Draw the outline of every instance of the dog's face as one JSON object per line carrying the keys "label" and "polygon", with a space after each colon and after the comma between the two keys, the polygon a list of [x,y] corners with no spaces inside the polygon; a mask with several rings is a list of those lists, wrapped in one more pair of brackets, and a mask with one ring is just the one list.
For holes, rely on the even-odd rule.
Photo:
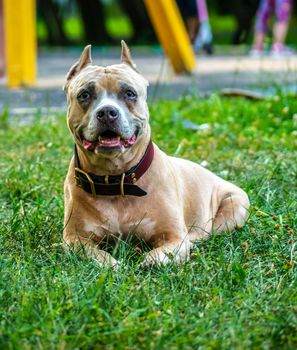
{"label": "dog's face", "polygon": [[85,48],[78,63],[71,68],[67,77],[67,82],[64,88],[67,93],[68,107],[68,124],[76,142],[84,152],[91,152],[101,157],[116,157],[120,154],[124,153],[141,141],[144,135],[149,132],[148,120],[149,116],[146,100],[147,81],[138,73],[132,60],[127,45],[122,41],[122,63],[105,67],[92,65],[90,54],[90,45]]}

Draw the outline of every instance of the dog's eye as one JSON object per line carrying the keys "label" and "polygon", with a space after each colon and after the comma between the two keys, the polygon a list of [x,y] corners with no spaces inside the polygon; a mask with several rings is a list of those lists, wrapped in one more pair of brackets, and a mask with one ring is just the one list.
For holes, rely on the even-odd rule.
{"label": "dog's eye", "polygon": [[78,100],[81,102],[87,102],[89,100],[91,96],[89,92],[87,91],[83,91],[82,93],[78,95]]}
{"label": "dog's eye", "polygon": [[126,98],[131,100],[136,99],[137,95],[136,97],[136,93],[133,92],[135,91],[130,90],[126,90],[125,95]]}

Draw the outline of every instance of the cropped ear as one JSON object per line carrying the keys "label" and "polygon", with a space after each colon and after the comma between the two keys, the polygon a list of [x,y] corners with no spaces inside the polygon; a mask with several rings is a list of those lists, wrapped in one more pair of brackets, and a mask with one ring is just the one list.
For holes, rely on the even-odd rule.
{"label": "cropped ear", "polygon": [[84,49],[80,57],[79,61],[72,66],[69,71],[66,77],[67,82],[64,88],[64,90],[68,82],[84,68],[88,65],[91,64],[92,64],[91,53],[91,45],[87,45]]}
{"label": "cropped ear", "polygon": [[130,51],[127,45],[124,40],[121,40],[122,51],[121,52],[121,62],[126,64],[132,67],[133,69],[137,71],[136,66],[131,57]]}

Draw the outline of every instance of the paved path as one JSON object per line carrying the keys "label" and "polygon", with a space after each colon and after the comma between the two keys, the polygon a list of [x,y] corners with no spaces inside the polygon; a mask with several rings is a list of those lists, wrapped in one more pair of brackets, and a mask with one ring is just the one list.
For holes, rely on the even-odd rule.
{"label": "paved path", "polygon": [[[149,94],[149,100],[153,101],[159,98],[175,98],[187,92],[194,93],[202,93],[219,90],[223,88],[243,88],[267,90],[274,86],[288,87],[297,90],[297,55],[286,59],[274,59],[270,57],[259,59],[252,59],[245,55],[239,54],[233,55],[197,56],[197,66],[193,74],[178,76],[174,75],[170,66],[160,51],[152,52],[152,49],[148,52],[143,49],[135,49],[132,56],[138,67],[150,83]],[[65,97],[61,87],[64,82],[64,78],[71,65],[78,59],[80,52],[76,49],[59,51],[41,51],[38,61],[38,76],[36,89],[22,89],[10,91],[6,88],[4,79],[0,80],[0,110],[7,106],[17,113],[24,113],[23,108],[54,108],[63,110],[65,106]],[[119,62],[119,50],[112,49],[107,51],[93,50],[93,59],[96,64],[107,65]]]}

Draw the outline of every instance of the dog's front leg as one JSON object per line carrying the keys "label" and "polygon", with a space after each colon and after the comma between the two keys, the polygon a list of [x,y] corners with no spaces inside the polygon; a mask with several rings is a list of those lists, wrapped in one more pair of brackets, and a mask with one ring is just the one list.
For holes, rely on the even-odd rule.
{"label": "dog's front leg", "polygon": [[80,238],[72,240],[66,239],[64,237],[64,247],[67,249],[72,249],[75,251],[83,251],[86,255],[87,257],[94,260],[100,266],[106,267],[110,267],[116,270],[119,266],[119,262],[115,259],[107,252],[100,249],[98,247],[95,243],[88,239],[82,238]]}
{"label": "dog's front leg", "polygon": [[221,201],[213,223],[213,230],[218,232],[231,231],[235,228],[242,227],[247,218],[248,214],[248,210],[250,205],[248,197],[246,193],[242,190],[238,188],[229,191],[227,190],[222,193],[222,199]]}
{"label": "dog's front leg", "polygon": [[101,250],[95,246],[91,247],[86,247],[86,253],[89,258],[93,259],[101,266],[111,267],[113,269],[117,269],[119,266],[119,262],[111,256],[108,252]]}
{"label": "dog's front leg", "polygon": [[188,260],[190,256],[190,248],[191,244],[188,238],[186,237],[182,239],[177,238],[167,241],[160,245],[156,247],[147,254],[144,261],[141,263],[140,267],[145,267],[155,265],[165,265],[172,262],[175,263],[181,263]]}

